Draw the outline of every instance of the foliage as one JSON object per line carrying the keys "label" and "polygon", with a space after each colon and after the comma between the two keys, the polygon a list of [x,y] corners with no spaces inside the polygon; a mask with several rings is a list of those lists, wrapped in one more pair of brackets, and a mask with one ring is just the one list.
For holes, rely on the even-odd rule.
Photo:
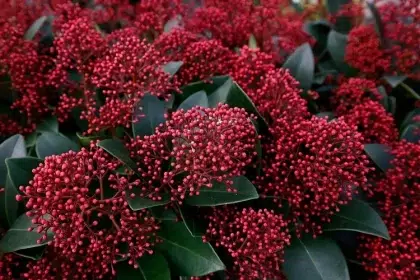
{"label": "foliage", "polygon": [[154,280],[187,279],[419,279],[420,167],[420,62],[420,25],[418,0],[367,5],[372,18],[364,18],[363,4],[349,1],[326,1],[326,5],[292,5],[286,0],[183,1],[179,0],[111,1],[19,1],[4,2],[0,13],[0,279],[135,279]]}

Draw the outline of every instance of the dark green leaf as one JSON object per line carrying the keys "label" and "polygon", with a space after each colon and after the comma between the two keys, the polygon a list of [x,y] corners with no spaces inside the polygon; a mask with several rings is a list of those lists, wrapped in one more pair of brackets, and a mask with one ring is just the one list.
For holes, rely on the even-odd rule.
{"label": "dark green leaf", "polygon": [[350,277],[345,259],[340,249],[334,241],[321,236],[314,239],[311,237],[301,238],[303,239],[294,238],[291,245],[285,249],[285,261],[283,265],[283,270],[288,280],[350,280]]}
{"label": "dark green leaf", "polygon": [[101,136],[84,136],[82,135],[78,132],[76,132],[76,136],[77,136],[79,141],[82,146],[86,147],[90,145],[91,141],[97,140],[101,138]]}
{"label": "dark green leaf", "polygon": [[46,245],[43,246],[26,249],[25,249],[13,252],[13,253],[22,257],[27,258],[33,260],[37,260],[41,259],[45,250]]}
{"label": "dark green leaf", "polygon": [[191,95],[201,90],[203,90],[208,94],[212,93],[225,83],[229,78],[230,80],[229,76],[216,76],[211,78],[211,82],[203,81],[194,82],[184,86],[181,88],[182,94],[176,94],[175,96],[176,102],[174,103],[179,104]]}
{"label": "dark green leaf", "polygon": [[179,70],[183,64],[183,62],[181,61],[171,61],[163,66],[163,70],[171,76],[174,76]]}
{"label": "dark green leaf", "polygon": [[214,250],[209,243],[203,243],[203,242],[201,237],[192,237],[184,223],[163,222],[161,230],[159,235],[163,242],[157,246],[164,255],[171,266],[173,271],[181,276],[202,276],[217,271],[226,269],[224,265]]}
{"label": "dark green leaf", "polygon": [[256,199],[259,197],[255,187],[245,176],[234,177],[232,187],[236,189],[236,192],[228,192],[225,184],[214,182],[212,188],[202,187],[199,195],[186,198],[185,202],[190,205],[195,206],[214,206],[237,203],[240,202]]}
{"label": "dark green leaf", "polygon": [[123,163],[127,165],[131,170],[135,171],[137,170],[136,163],[131,159],[129,155],[129,151],[127,149],[121,141],[116,139],[107,139],[105,140],[99,141],[97,145],[102,148],[110,154],[121,161]]}
{"label": "dark green leaf", "polygon": [[410,124],[415,123],[414,118],[416,117],[420,118],[420,108],[416,108],[408,113],[404,119],[400,127],[401,130],[403,130],[406,126]]}
{"label": "dark green leaf", "polygon": [[26,150],[25,143],[24,139],[22,135],[14,135],[4,141],[0,146],[0,187],[5,185],[7,177],[7,168],[5,162],[6,158],[11,158],[26,157]]}
{"label": "dark green leaf", "polygon": [[36,144],[36,139],[37,141],[38,134],[37,132],[33,132],[33,133],[26,135],[25,138],[26,147],[29,148],[34,147]]}
{"label": "dark green leaf", "polygon": [[57,135],[59,131],[58,128],[58,121],[56,117],[51,117],[46,119],[37,126],[37,131],[42,133],[43,132],[50,132],[57,133]]}
{"label": "dark green leaf", "polygon": [[330,121],[336,118],[335,117],[335,116],[333,112],[321,112],[315,115],[316,116],[322,118],[327,118],[328,121]]}
{"label": "dark green leaf", "polygon": [[420,140],[420,123],[418,124],[411,124],[405,127],[401,134],[401,139],[404,139],[412,143],[418,143]]}
{"label": "dark green leaf", "polygon": [[31,218],[24,214],[18,218],[12,226],[6,233],[0,242],[0,251],[5,253],[12,252],[24,249],[39,247],[44,245],[52,238],[52,234],[50,232],[48,235],[47,241],[40,243],[36,242],[42,237],[42,234],[37,233],[35,228],[32,232],[27,230],[35,225],[32,224]]}
{"label": "dark green leaf", "polygon": [[77,144],[65,136],[64,135],[51,132],[44,132],[38,137],[36,145],[36,153],[38,157],[43,159],[48,156],[54,155],[58,155],[70,151],[79,151],[79,148]]}
{"label": "dark green leaf", "polygon": [[133,211],[137,211],[143,209],[159,206],[167,204],[171,201],[169,195],[163,195],[162,200],[158,201],[156,201],[138,196],[137,194],[135,198],[131,198],[129,192],[127,192],[127,200],[130,207]]}
{"label": "dark green leaf", "polygon": [[324,227],[324,231],[336,231],[340,230],[349,231],[354,231],[372,235],[384,238],[389,240],[390,238],[387,228],[378,213],[366,203],[362,201],[357,199],[353,199],[348,205],[341,206],[340,211],[333,216],[331,222]]}
{"label": "dark green leaf", "polygon": [[345,61],[345,54],[348,37],[345,35],[337,32],[332,29],[328,36],[327,44],[327,48],[335,64],[339,70],[349,76],[354,75],[357,71],[349,66]]}
{"label": "dark green leaf", "polygon": [[174,29],[180,27],[180,24],[182,19],[180,15],[176,15],[176,16],[167,21],[164,26],[164,32],[166,33],[170,32]]}
{"label": "dark green leaf", "polygon": [[392,114],[395,115],[396,111],[396,105],[397,107],[396,98],[393,96],[389,96],[388,99],[388,106],[387,111]]}
{"label": "dark green leaf", "polygon": [[187,111],[190,109],[196,106],[199,106],[207,108],[209,107],[209,102],[206,94],[205,91],[200,91],[191,95],[181,103],[177,110],[182,109],[185,111]]}
{"label": "dark green leaf", "polygon": [[175,212],[170,208],[166,208],[165,206],[157,206],[149,209],[149,210],[156,219],[163,221],[177,221],[177,216]]}
{"label": "dark green leaf", "polygon": [[396,87],[408,77],[404,76],[384,76],[384,79],[394,88]]}
{"label": "dark green leaf", "polygon": [[140,102],[136,107],[133,114],[133,123],[132,127],[134,136],[143,136],[150,135],[154,134],[155,130],[160,124],[165,122],[165,117],[164,115],[166,111],[165,102],[152,95],[146,95]]}
{"label": "dark green leaf", "polygon": [[151,255],[146,255],[142,257],[137,260],[137,264],[140,266],[137,270],[131,265],[126,262],[122,262],[117,265],[117,279],[120,280],[169,280],[171,279],[169,267],[167,262],[163,255],[158,252],[155,252]]}
{"label": "dark green leaf", "polygon": [[390,168],[392,167],[391,162],[391,160],[395,157],[390,153],[391,149],[387,146],[382,144],[365,144],[364,149],[367,154],[372,160],[381,170],[385,172]]}
{"label": "dark green leaf", "polygon": [[327,7],[328,11],[330,14],[334,14],[340,10],[341,6],[350,2],[350,0],[327,0]]}
{"label": "dark green leaf", "polygon": [[380,14],[375,5],[375,4],[368,1],[367,0],[367,5],[372,14],[374,21],[375,29],[378,36],[380,40],[381,44],[382,47],[386,47],[386,45],[384,33],[384,29]]}
{"label": "dark green leaf", "polygon": [[209,107],[214,108],[220,103],[228,104],[232,107],[236,107],[243,108],[254,115],[258,116],[259,124],[268,127],[268,125],[266,121],[257,109],[255,105],[244,91],[240,87],[235,81],[234,83],[230,77],[224,83],[211,94],[208,97]]}
{"label": "dark green leaf", "polygon": [[200,216],[199,218],[199,208],[195,207],[190,207],[186,205],[178,207],[180,215],[186,226],[191,235],[197,237],[202,237],[205,233],[206,228],[207,224]]}
{"label": "dark green leaf", "polygon": [[34,21],[32,25],[29,28],[24,35],[24,39],[27,40],[31,40],[35,37],[36,33],[40,30],[43,25],[48,19],[48,17],[46,16],[41,16],[41,17]]}
{"label": "dark green leaf", "polygon": [[314,71],[315,63],[313,53],[309,44],[305,43],[296,49],[293,54],[290,55],[282,67],[290,70],[290,72],[295,79],[300,83],[301,88],[306,90],[310,89],[313,82],[314,75]]}

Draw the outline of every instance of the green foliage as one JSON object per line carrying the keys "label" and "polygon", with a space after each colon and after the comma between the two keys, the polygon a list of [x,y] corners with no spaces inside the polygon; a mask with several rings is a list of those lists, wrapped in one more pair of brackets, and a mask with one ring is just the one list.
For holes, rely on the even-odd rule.
{"label": "green foliage", "polygon": [[132,127],[134,136],[141,136],[152,135],[158,126],[165,121],[164,113],[166,113],[166,109],[165,102],[160,100],[156,97],[151,95],[146,95],[140,102],[134,111],[133,116],[133,122]]}
{"label": "green foliage", "polygon": [[324,228],[325,231],[354,231],[372,235],[384,238],[389,240],[390,238],[388,231],[384,223],[381,218],[376,211],[372,208],[367,203],[357,199],[353,199],[348,205],[345,205],[340,208],[340,211],[333,216],[331,222],[327,224]]}
{"label": "green foliage", "polygon": [[285,261],[283,265],[284,272],[288,279],[289,280],[349,280],[350,278],[349,273],[345,259],[340,249],[333,240],[321,237],[314,239],[311,237],[305,237],[300,239],[296,237],[292,240],[292,244],[285,249]]}
{"label": "green foliage", "polygon": [[125,146],[124,145],[120,140],[114,139],[106,139],[106,140],[99,141],[97,145],[119,160],[128,167],[132,170],[135,171],[137,170],[136,163],[130,158],[129,153]]}
{"label": "green foliage", "polygon": [[390,152],[390,148],[385,145],[381,144],[366,144],[364,148],[365,152],[376,165],[378,167],[384,172],[385,172],[390,168],[392,167],[391,162],[393,158],[393,156]]}
{"label": "green foliage", "polygon": [[171,280],[170,270],[167,262],[163,255],[158,252],[154,252],[153,255],[146,255],[142,257],[137,260],[137,265],[140,266],[136,269],[131,265],[126,262],[122,262],[118,264],[116,268],[117,272],[117,280],[129,280],[133,279],[140,280]]}
{"label": "green foliage", "polygon": [[43,159],[48,156],[54,155],[58,155],[70,151],[79,151],[79,146],[74,142],[64,135],[57,133],[45,131],[37,139],[36,146],[35,150],[38,157]]}
{"label": "green foliage", "polygon": [[294,53],[290,55],[282,67],[288,69],[293,76],[300,84],[301,88],[306,90],[310,89],[313,82],[314,77],[314,73],[315,63],[313,54],[310,45],[306,43],[296,49]]}
{"label": "green foliage", "polygon": [[159,235],[164,242],[158,245],[158,248],[168,261],[173,271],[182,276],[202,276],[217,271],[224,270],[225,266],[209,243],[203,243],[201,237],[192,237],[184,223],[163,222],[161,231]]}

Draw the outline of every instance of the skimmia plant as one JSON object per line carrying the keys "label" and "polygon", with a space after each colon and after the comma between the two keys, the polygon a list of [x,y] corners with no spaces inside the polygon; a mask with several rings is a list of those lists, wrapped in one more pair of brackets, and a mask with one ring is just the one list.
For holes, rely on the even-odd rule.
{"label": "skimmia plant", "polygon": [[71,0],[37,1],[3,1],[0,11],[0,280],[118,279],[169,280],[175,279],[302,280],[395,279],[420,280],[420,94],[420,7],[417,0],[354,2],[343,0],[325,1],[303,6],[284,0],[211,0],[193,1],[171,0]]}

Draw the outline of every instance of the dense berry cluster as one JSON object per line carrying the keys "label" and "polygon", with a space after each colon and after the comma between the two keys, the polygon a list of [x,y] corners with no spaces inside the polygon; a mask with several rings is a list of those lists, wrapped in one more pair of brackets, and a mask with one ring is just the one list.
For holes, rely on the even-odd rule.
{"label": "dense berry cluster", "polygon": [[305,120],[293,126],[291,132],[284,122],[279,122],[277,126],[273,127],[272,132],[276,139],[274,143],[268,143],[266,149],[270,155],[267,159],[264,169],[265,177],[261,178],[260,188],[267,198],[273,199],[281,205],[287,204],[291,210],[292,221],[296,223],[297,229],[301,232],[308,232],[315,236],[321,233],[323,224],[329,222],[332,215],[339,210],[339,206],[348,203],[356,190],[367,182],[366,175],[369,169],[367,167],[368,162],[366,157],[363,153],[363,137],[340,119],[328,123],[325,119],[315,118],[309,120]]}
{"label": "dense berry cluster", "polygon": [[360,247],[359,255],[366,269],[377,274],[379,279],[416,279],[420,277],[420,271],[416,264],[420,259],[420,237],[419,232],[420,214],[420,179],[418,168],[420,161],[420,144],[402,142],[395,146],[391,152],[394,158],[391,162],[393,166],[386,172],[385,177],[378,182],[374,190],[375,194],[381,197],[380,204],[381,211],[384,213],[384,221],[388,228],[391,240],[387,240],[371,237],[363,237],[363,242]]}
{"label": "dense berry cluster", "polygon": [[[43,234],[39,242],[47,241],[48,232],[54,233],[54,237],[49,243],[59,255],[67,260],[73,266],[67,273],[84,276],[91,275],[101,278],[109,274],[115,274],[112,265],[120,258],[129,258],[132,265],[136,265],[136,259],[144,255],[153,253],[153,245],[156,241],[155,234],[159,227],[151,216],[145,211],[133,212],[128,206],[125,196],[126,192],[138,183],[137,181],[129,182],[127,178],[114,173],[118,163],[102,150],[96,148],[93,142],[90,150],[83,149],[79,152],[71,151],[58,156],[47,157],[44,163],[34,170],[34,177],[29,186],[19,188],[24,195],[18,195],[17,200],[26,200],[26,206],[29,210],[28,214],[35,225],[34,230]],[[107,188],[112,193],[104,193]],[[124,243],[126,248],[121,247]]]}
{"label": "dense berry cluster", "polygon": [[234,264],[232,270],[228,271],[229,279],[238,279],[242,280],[251,279],[284,279],[281,270],[281,265],[284,261],[284,248],[290,244],[291,237],[288,230],[286,221],[282,216],[266,209],[258,210],[247,208],[241,210],[234,207],[227,207],[223,208],[216,208],[211,215],[208,216],[209,224],[207,228],[206,234],[203,238],[205,242],[209,242],[214,243],[216,247],[220,247],[227,251]]}
{"label": "dense berry cluster", "polygon": [[[169,191],[173,200],[181,201],[188,195],[198,195],[203,187],[211,188],[214,182],[225,183],[228,190],[233,192],[236,190],[231,187],[233,177],[243,175],[247,166],[251,164],[256,153],[255,148],[257,137],[251,118],[243,109],[235,108],[229,108],[225,105],[220,105],[216,108],[212,109],[197,107],[187,111],[180,110],[172,114],[167,122],[156,130],[154,135],[135,138],[129,145],[132,157],[137,159],[138,169],[142,177],[140,185],[136,187],[141,189],[140,196],[146,197],[156,200],[162,200],[162,192]],[[164,163],[169,161],[171,167],[168,172],[162,170]]]}

